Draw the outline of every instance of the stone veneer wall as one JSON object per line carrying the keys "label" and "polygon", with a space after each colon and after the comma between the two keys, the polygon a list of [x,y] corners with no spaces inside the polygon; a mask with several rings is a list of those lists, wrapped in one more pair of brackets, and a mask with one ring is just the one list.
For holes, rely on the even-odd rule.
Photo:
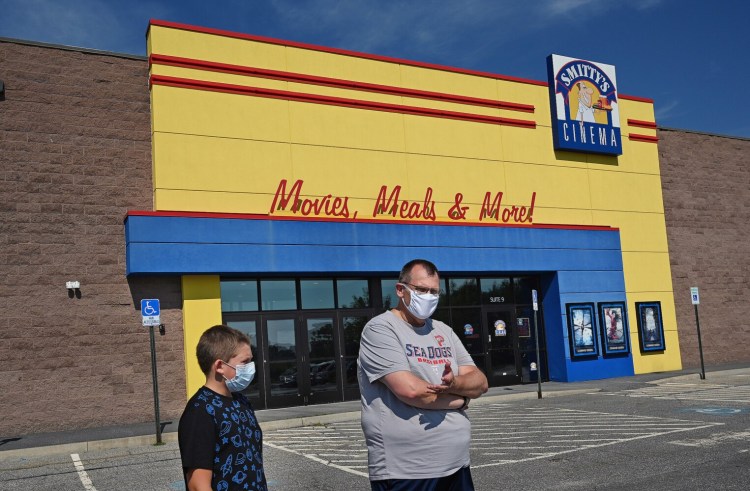
{"label": "stone veneer wall", "polygon": [[691,302],[689,288],[696,285],[700,290],[699,314],[705,366],[750,362],[750,139],[733,138],[661,128],[658,132],[663,195],[682,359],[684,367],[699,367],[700,363],[694,307]]}
{"label": "stone veneer wall", "polygon": [[[144,278],[128,281],[125,276],[124,214],[130,209],[152,209],[150,113],[147,60],[0,39],[0,77],[6,88],[4,100],[0,100],[0,305],[0,437],[11,437],[32,433],[150,421],[154,418],[149,331],[140,325],[140,298],[161,298],[167,332],[156,339],[162,421],[178,417],[185,403],[185,391],[180,278]],[[80,296],[70,295],[64,284],[71,279],[81,281]]]}

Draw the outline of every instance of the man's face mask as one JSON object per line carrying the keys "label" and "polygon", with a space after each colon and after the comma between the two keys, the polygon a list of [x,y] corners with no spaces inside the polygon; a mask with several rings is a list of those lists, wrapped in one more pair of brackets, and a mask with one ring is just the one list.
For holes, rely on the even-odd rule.
{"label": "man's face mask", "polygon": [[410,303],[406,307],[409,312],[417,319],[424,320],[430,317],[436,309],[439,301],[439,294],[433,294],[428,292],[424,293],[419,293],[402,283],[402,284],[410,293]]}

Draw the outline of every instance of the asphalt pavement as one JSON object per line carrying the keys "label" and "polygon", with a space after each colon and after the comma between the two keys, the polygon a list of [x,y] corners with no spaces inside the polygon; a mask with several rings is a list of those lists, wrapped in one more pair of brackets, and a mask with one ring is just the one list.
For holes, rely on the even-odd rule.
{"label": "asphalt pavement", "polygon": [[[70,431],[16,436],[0,436],[0,458],[30,457],[59,454],[84,453],[88,451],[151,445],[156,443],[155,421],[136,424],[94,428]],[[360,400],[335,403],[255,411],[264,431],[355,420],[360,417]],[[638,375],[628,377],[581,382],[545,382],[541,385],[542,397],[549,398],[604,390],[616,386],[653,383],[665,379],[676,381],[700,381],[699,368],[691,368],[679,371]],[[490,388],[486,394],[471,403],[474,405],[516,400],[538,399],[538,385],[533,383],[520,385]],[[750,375],[750,364],[733,364],[706,368],[706,383],[720,383],[722,379],[739,375]],[[177,441],[177,421],[162,421],[162,441],[167,442]]]}

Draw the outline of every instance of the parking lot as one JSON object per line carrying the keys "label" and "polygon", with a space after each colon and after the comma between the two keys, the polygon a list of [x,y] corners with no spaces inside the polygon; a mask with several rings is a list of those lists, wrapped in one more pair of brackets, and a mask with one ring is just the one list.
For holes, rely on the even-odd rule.
{"label": "parking lot", "polygon": [[[527,406],[512,404],[493,403],[479,406],[470,410],[472,425],[471,458],[474,469],[492,466],[505,465],[553,457],[563,454],[614,445],[620,445],[640,439],[661,437],[708,428],[721,424],[683,419],[632,415],[560,408]],[[293,453],[355,475],[367,476],[367,457],[363,434],[358,421],[320,426],[314,426],[266,432],[265,444],[271,447]]]}
{"label": "parking lot", "polygon": [[[635,383],[628,381],[603,383],[600,389],[537,399],[529,397],[524,400],[496,397],[472,405],[469,412],[472,423],[471,462],[476,489],[652,489],[669,490],[702,489],[746,489],[750,474],[750,385],[741,379],[709,381],[667,381],[659,383]],[[4,490],[184,490],[176,443],[159,446],[123,448],[72,454],[18,458],[0,458],[0,488]],[[271,491],[312,490],[368,490],[366,447],[358,419],[290,428],[265,430],[265,465]]]}

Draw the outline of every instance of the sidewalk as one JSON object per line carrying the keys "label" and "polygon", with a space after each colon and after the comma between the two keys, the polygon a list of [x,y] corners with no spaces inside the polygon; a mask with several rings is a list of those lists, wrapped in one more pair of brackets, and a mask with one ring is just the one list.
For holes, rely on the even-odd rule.
{"label": "sidewalk", "polygon": [[[0,459],[76,453],[84,453],[88,451],[153,445],[156,441],[154,421],[147,423],[86,429],[66,432],[44,433],[10,438],[0,436]],[[264,431],[353,420],[360,418],[360,400],[344,402],[255,411]],[[666,380],[687,382],[691,381],[700,382],[699,369],[693,368],[672,372],[646,374],[622,378],[569,383],[557,382],[543,382],[542,387],[543,398],[557,397],[601,391],[615,385],[641,383],[658,383]],[[484,396],[472,402],[473,406],[503,401],[534,400],[538,398],[538,385],[534,383],[522,385],[490,388]],[[750,384],[750,364],[707,368],[706,383],[723,383],[735,381]],[[168,443],[177,441],[177,421],[162,421],[162,441]]]}

